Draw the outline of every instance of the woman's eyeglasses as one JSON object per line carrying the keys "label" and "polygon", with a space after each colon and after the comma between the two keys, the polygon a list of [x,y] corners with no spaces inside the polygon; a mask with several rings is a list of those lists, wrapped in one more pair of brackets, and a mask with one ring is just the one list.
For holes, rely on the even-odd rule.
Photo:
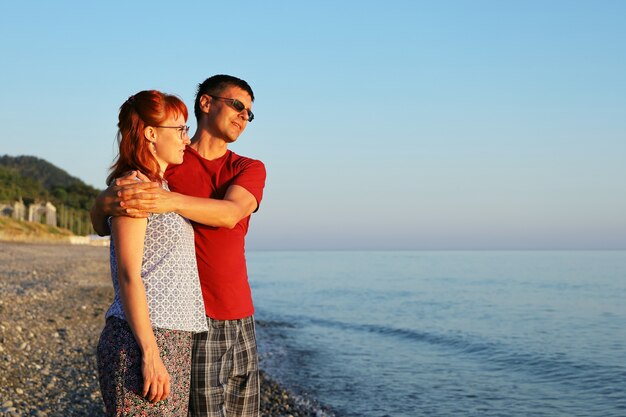
{"label": "woman's eyeglasses", "polygon": [[188,132],[190,128],[190,127],[186,125],[183,125],[179,126],[155,126],[153,127],[162,128],[168,128],[177,129],[180,133],[180,137],[182,141],[187,134],[188,136]]}
{"label": "woman's eyeglasses", "polygon": [[222,97],[210,95],[211,98],[222,100],[226,102],[233,108],[238,112],[243,112],[241,111],[246,110],[248,117],[248,122],[250,122],[254,119],[254,115],[251,110],[251,109],[245,107],[245,105],[240,101],[236,99]]}

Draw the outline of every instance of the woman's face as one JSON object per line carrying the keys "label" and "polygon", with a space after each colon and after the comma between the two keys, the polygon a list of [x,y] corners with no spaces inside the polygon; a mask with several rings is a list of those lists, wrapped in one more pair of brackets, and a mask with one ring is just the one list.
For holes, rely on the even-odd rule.
{"label": "woman's face", "polygon": [[167,119],[159,126],[155,127],[156,132],[153,151],[163,174],[168,164],[179,164],[183,162],[183,157],[185,148],[190,142],[187,132],[184,118],[181,114],[176,117],[171,117]]}

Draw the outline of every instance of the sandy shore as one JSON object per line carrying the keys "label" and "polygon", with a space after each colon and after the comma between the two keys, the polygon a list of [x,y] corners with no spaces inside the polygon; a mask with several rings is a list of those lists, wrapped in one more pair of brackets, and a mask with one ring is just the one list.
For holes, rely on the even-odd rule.
{"label": "sandy shore", "polygon": [[[97,380],[95,362],[95,347],[104,322],[104,314],[112,298],[108,261],[108,248],[78,245],[54,244],[33,244],[0,242],[0,416],[57,416],[61,417],[80,416],[98,417],[104,414]],[[315,412],[295,403],[289,393],[276,383],[264,377],[262,381],[262,416],[316,416]]]}

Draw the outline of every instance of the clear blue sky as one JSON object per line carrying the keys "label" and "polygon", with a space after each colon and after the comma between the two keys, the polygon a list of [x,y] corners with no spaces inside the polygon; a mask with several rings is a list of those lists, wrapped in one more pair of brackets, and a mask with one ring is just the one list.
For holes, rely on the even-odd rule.
{"label": "clear blue sky", "polygon": [[248,249],[463,249],[626,248],[626,1],[469,1],[422,1],[208,2],[119,1],[93,2],[3,1],[0,6],[0,154],[38,156],[101,189],[114,156],[117,113],[122,101],[141,89],[157,89],[176,94],[192,107],[196,85],[210,75],[223,72],[247,79],[255,90],[254,121],[232,147],[233,151],[265,161],[269,173],[261,210],[252,218]]}

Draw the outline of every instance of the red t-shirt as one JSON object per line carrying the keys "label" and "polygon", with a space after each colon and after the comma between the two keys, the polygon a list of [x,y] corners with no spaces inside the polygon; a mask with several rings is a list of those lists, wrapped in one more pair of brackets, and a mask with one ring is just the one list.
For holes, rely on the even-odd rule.
{"label": "red t-shirt", "polygon": [[[254,312],[245,259],[245,238],[248,228],[250,216],[246,216],[232,229],[202,225],[192,221],[195,234],[196,255],[206,314],[213,319],[222,320],[233,320],[251,316]],[[229,150],[220,159],[208,160],[202,157],[191,147],[187,146],[182,164],[169,166],[165,173],[165,177],[171,190],[186,195],[216,199],[223,199],[228,188],[232,185],[239,185],[251,193],[260,205],[266,176],[265,165],[260,161],[240,156]]]}

